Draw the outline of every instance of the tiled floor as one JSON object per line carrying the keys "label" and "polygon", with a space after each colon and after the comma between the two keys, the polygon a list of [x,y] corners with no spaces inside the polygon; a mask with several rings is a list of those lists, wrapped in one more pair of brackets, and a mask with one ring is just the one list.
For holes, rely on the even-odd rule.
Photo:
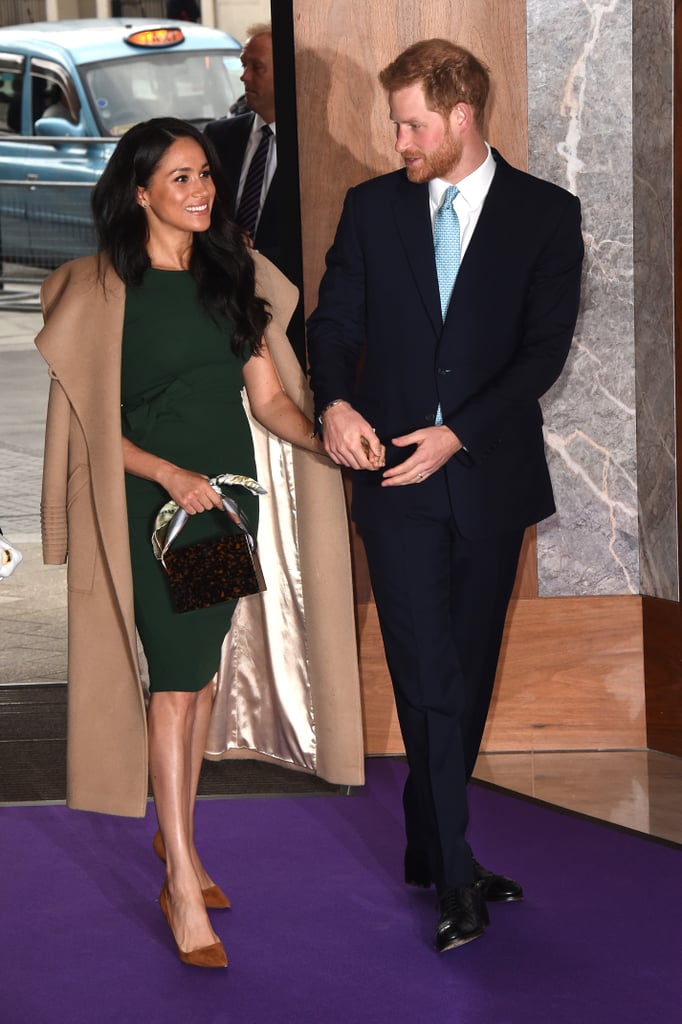
{"label": "tiled floor", "polygon": [[682,758],[644,750],[589,752],[495,753],[480,755],[475,774],[477,778],[537,799],[664,839],[682,844]]}

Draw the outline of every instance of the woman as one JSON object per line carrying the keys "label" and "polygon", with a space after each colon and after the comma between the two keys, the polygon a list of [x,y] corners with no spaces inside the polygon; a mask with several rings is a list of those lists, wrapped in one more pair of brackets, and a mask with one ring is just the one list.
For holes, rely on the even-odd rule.
{"label": "woman", "polygon": [[[213,155],[205,138],[190,125],[169,117],[138,124],[122,137],[92,196],[100,256],[72,262],[49,277],[42,290],[46,327],[37,341],[54,377],[48,410],[43,495],[44,556],[46,561],[64,561],[68,529],[70,665],[74,672],[108,673],[107,700],[115,707],[118,687],[130,685],[135,630],[130,621],[130,565],[132,569],[135,621],[148,660],[151,696],[148,710],[149,768],[160,831],[154,847],[166,861],[166,879],[159,900],[183,961],[198,966],[227,966],[225,952],[209,921],[205,906],[229,906],[229,901],[205,870],[194,844],[194,806],[221,647],[235,602],[183,614],[173,611],[161,566],[154,559],[150,539],[155,514],[169,496],[190,515],[182,542],[213,536],[226,528],[221,500],[208,479],[222,472],[255,475],[252,444],[239,390],[244,383],[252,413],[270,432],[311,451],[319,451],[311,422],[283,392],[264,335],[270,319],[266,302],[255,293],[253,260],[237,228],[228,221],[212,176]],[[109,769],[95,783],[115,793],[112,770],[131,771],[100,726],[93,735],[77,734],[80,748],[96,742]],[[70,701],[70,722],[80,717],[89,699],[82,684]],[[258,515],[254,498],[239,498],[254,526]],[[120,510],[124,478],[128,536],[122,534]],[[120,413],[116,432],[112,399],[114,374],[118,374],[116,396]],[[110,810],[129,814],[127,804],[121,808],[112,794]]]}

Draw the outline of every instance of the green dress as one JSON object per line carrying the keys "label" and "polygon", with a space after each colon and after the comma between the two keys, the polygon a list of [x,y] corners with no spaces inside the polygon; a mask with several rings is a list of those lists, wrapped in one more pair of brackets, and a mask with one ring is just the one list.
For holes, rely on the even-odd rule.
{"label": "green dress", "polygon": [[[255,463],[251,436],[241,397],[243,362],[231,351],[231,324],[217,325],[200,306],[194,281],[189,272],[148,269],[139,288],[127,288],[122,351],[122,434],[141,448],[190,470],[213,476],[227,472],[255,477]],[[151,691],[203,689],[218,669],[222,642],[228,631],[236,601],[179,614],[172,603],[164,569],[153,553],[151,539],[156,512],[170,498],[160,485],[126,473],[126,489],[136,623],[148,662]],[[175,546],[179,547],[235,529],[227,515],[217,510],[190,516]],[[245,512],[254,531],[257,527],[257,499],[238,488],[231,492]]]}

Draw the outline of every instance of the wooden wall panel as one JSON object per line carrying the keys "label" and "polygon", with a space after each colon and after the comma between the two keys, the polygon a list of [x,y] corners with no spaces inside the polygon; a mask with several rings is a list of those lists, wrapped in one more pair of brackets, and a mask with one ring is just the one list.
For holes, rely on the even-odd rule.
{"label": "wooden wall panel", "polygon": [[332,4],[322,4],[317,0],[293,0],[305,294],[307,314],[316,306],[318,284],[324,267],[324,256],[332,240],[346,190],[354,184],[401,166],[393,149],[394,131],[389,119],[386,96],[376,76],[403,48],[420,39],[438,36],[454,39],[473,51],[490,66],[495,83],[488,136],[512,164],[527,167],[527,117],[525,0],[451,0],[446,4],[436,0],[373,0],[361,4],[354,0],[337,0]]}
{"label": "wooden wall panel", "polygon": [[484,750],[556,750],[644,748],[646,741],[641,598],[633,596],[616,597],[549,598],[513,601],[508,616],[497,682],[483,744]]}
{"label": "wooden wall panel", "polygon": [[[313,0],[292,0],[296,74],[304,286],[306,314],[314,309],[326,251],[331,243],[346,190],[354,184],[401,166],[394,149],[394,130],[389,120],[386,97],[377,80],[378,72],[406,46],[422,37],[445,36],[466,45],[488,64],[492,73],[493,91],[487,135],[513,165],[527,167],[526,0],[508,0],[503,4],[490,0],[453,0],[448,5],[432,0],[417,5],[410,0],[375,0],[364,4],[343,0],[324,6]],[[384,753],[402,749],[362,543],[352,528],[353,561],[367,753]],[[516,598],[531,599],[537,594],[535,530],[527,531],[515,592]]]}
{"label": "wooden wall panel", "polygon": [[682,757],[682,611],[679,603],[648,598],[643,599],[644,658],[646,674],[646,698],[648,747]]}
{"label": "wooden wall panel", "polygon": [[[482,747],[483,752],[628,749],[647,747],[643,665],[641,598],[628,597],[513,599],[507,621],[494,697]],[[379,632],[374,605],[359,605],[358,625],[362,651],[373,653],[360,662],[367,753],[395,753],[403,750],[396,716],[392,704],[389,679],[379,643]]]}
{"label": "wooden wall panel", "polygon": [[[515,166],[527,166],[526,0],[452,0],[448,5],[435,0],[375,0],[362,4],[348,0],[323,5],[315,0],[291,0],[295,47],[305,300],[307,313],[314,309],[326,251],[332,240],[344,194],[349,186],[398,166],[385,96],[377,81],[377,72],[411,41],[437,35],[455,39],[481,56],[491,68],[495,91],[487,136]],[[648,699],[650,745],[681,754],[682,712],[682,643],[679,639],[679,606],[665,608],[645,602],[646,659],[642,648],[642,601],[635,597],[611,598],[537,599],[536,545],[534,529],[527,534],[509,619],[493,708],[483,744],[486,750],[589,749],[644,746],[644,662],[653,679]],[[401,745],[362,546],[354,531],[352,539],[367,752],[395,752]],[[676,130],[676,157],[679,150],[679,134]],[[676,158],[676,198],[679,166]],[[677,290],[677,313],[682,308]]]}
{"label": "wooden wall panel", "polygon": [[[679,601],[667,601],[645,596],[643,604],[644,648],[646,679],[646,698],[649,747],[682,757],[682,607]],[[675,268],[682,266],[682,115],[682,2],[676,0],[674,7],[673,180],[673,235]],[[682,463],[679,456],[682,451],[682,381],[682,277],[676,272],[673,276],[674,298],[674,334],[678,524],[682,507]],[[682,578],[682,545],[678,544],[678,578]]]}

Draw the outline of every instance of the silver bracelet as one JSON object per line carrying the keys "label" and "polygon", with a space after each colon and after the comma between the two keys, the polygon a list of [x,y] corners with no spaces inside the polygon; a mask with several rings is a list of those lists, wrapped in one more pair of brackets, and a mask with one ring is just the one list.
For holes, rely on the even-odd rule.
{"label": "silver bracelet", "polygon": [[318,419],[321,425],[323,422],[323,418],[329,409],[347,400],[339,398],[332,401],[325,406],[319,415]]}

